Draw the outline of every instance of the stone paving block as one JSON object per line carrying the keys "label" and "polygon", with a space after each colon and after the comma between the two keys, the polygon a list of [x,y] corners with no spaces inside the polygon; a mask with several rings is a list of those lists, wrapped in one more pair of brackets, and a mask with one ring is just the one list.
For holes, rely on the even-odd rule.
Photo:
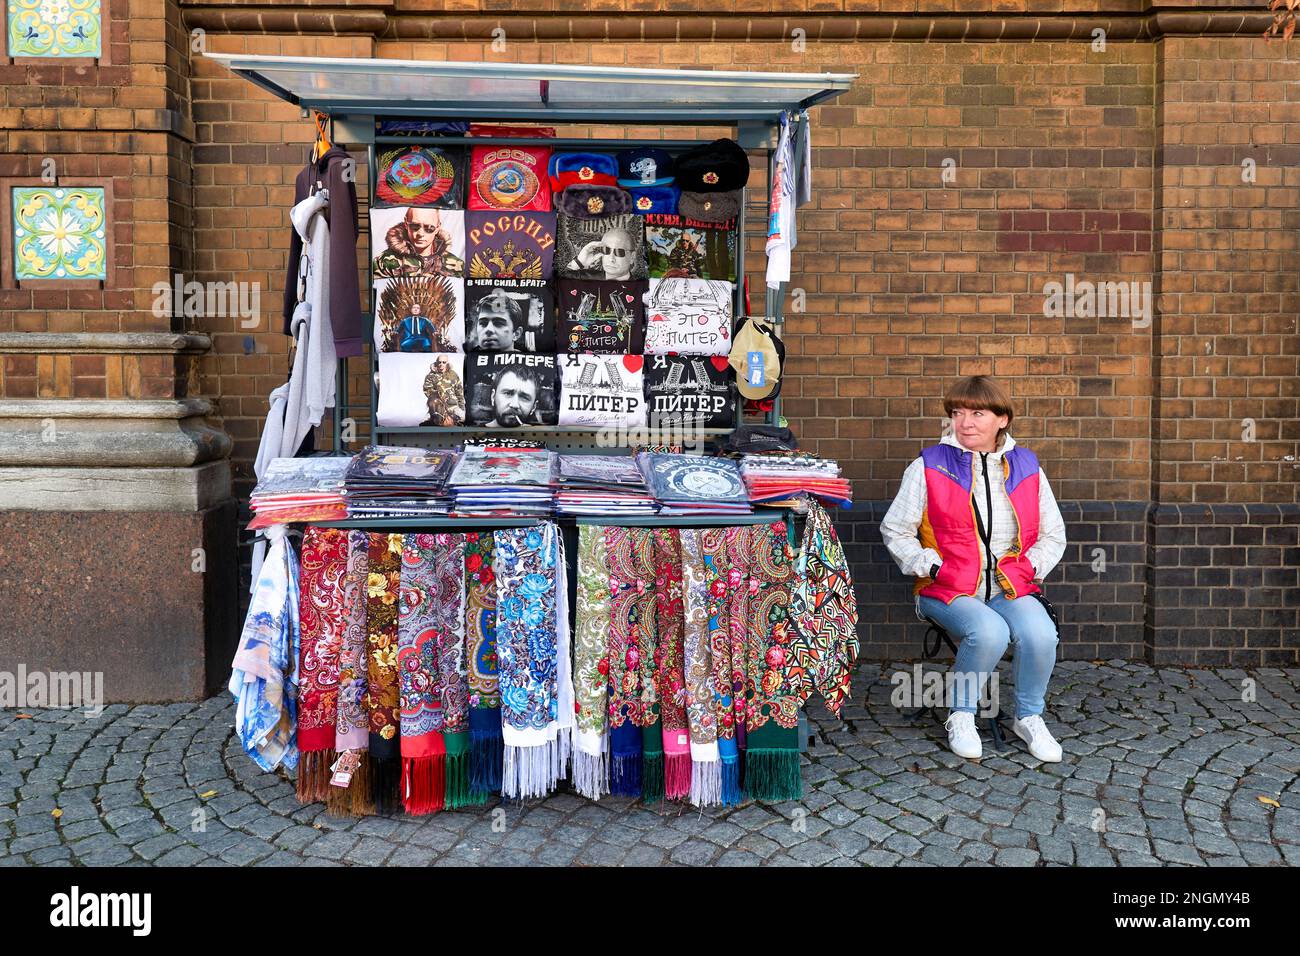
{"label": "stone paving block", "polygon": [[720,856],[719,848],[713,844],[703,840],[693,839],[683,843],[674,849],[670,854],[670,858],[673,862],[688,866],[707,866]]}

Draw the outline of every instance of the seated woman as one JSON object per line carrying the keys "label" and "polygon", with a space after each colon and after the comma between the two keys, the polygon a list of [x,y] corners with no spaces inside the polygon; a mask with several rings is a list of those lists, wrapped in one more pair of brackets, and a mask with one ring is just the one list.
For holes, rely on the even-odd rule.
{"label": "seated woman", "polygon": [[1007,391],[987,376],[974,376],[958,381],[943,399],[953,430],[937,445],[928,447],[906,468],[899,491],[882,523],[883,538],[898,567],[914,578],[918,617],[932,619],[959,640],[951,714],[945,724],[953,753],[976,760],[983,752],[975,726],[975,713],[988,679],[1010,643],[1014,644],[1015,731],[1039,760],[1057,762],[1063,751],[1042,720],[1046,692],[1055,661],[1058,638],[1050,617],[1035,597],[1039,583],[1059,562],[1066,545],[1064,524],[1051,489],[1034,453],[1016,443],[1007,430],[1015,414]]}

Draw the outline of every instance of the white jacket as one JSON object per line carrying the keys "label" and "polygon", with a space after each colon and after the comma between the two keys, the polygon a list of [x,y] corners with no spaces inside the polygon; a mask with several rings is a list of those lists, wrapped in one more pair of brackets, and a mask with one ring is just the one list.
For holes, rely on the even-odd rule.
{"label": "white jacket", "polygon": [[[324,210],[328,203],[328,190],[319,190],[294,206],[290,214],[292,223],[302,239],[302,260],[299,266],[299,301],[293,315],[291,329],[296,346],[289,381],[273,390],[269,397],[270,407],[254,464],[255,475],[260,479],[272,460],[282,457],[293,457],[311,429],[321,424],[325,411],[335,405],[337,358],[329,312],[328,280],[329,262],[329,233]],[[252,559],[252,581],[255,588],[266,545],[260,540],[255,544]]]}
{"label": "white jacket", "polygon": [[[919,456],[905,469],[900,488],[881,525],[882,536],[891,555],[903,573],[915,577],[929,576],[931,566],[941,564],[940,554],[921,546],[918,533],[927,499],[923,460]],[[1017,444],[1008,432],[996,452],[976,453],[972,502],[990,535],[992,557],[995,562],[1007,554],[1015,536],[1017,524],[1010,500],[1005,490],[1002,456]],[[1039,479],[1039,528],[1037,541],[1025,553],[1040,579],[1045,578],[1061,559],[1066,545],[1064,522],[1045,474],[1040,466]],[[993,509],[990,526],[981,455],[986,456]],[[986,553],[978,581],[977,596],[984,599],[983,569],[989,562]],[[954,435],[945,435],[940,443],[965,449]],[[992,593],[1002,593],[996,587]]]}

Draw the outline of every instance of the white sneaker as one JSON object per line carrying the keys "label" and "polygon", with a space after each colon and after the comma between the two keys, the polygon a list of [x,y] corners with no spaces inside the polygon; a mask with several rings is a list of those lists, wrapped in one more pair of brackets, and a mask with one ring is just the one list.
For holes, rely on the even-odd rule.
{"label": "white sneaker", "polygon": [[948,733],[950,749],[958,756],[970,759],[980,759],[982,755],[982,745],[976,729],[974,714],[962,711],[952,711],[944,726]]}
{"label": "white sneaker", "polygon": [[1041,716],[1035,715],[1013,721],[1013,729],[1018,736],[1027,743],[1031,754],[1038,759],[1045,762],[1060,762],[1062,758],[1062,748],[1047,729]]}

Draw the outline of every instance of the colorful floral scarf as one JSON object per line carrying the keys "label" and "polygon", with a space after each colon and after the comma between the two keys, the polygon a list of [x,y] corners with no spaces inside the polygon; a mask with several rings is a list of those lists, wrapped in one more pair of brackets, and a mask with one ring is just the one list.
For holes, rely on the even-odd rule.
{"label": "colorful floral scarf", "polygon": [[748,583],[747,574],[750,561],[751,531],[749,527],[725,528],[723,552],[719,562],[724,578],[721,618],[726,631],[725,648],[721,656],[726,668],[728,696],[720,700],[720,726],[727,729],[725,739],[720,728],[719,742],[720,756],[724,763],[724,804],[738,803],[743,799],[743,780],[747,703],[746,691],[748,639],[746,621]]}
{"label": "colorful floral scarf", "polygon": [[689,796],[691,788],[691,755],[686,710],[687,697],[684,667],[683,575],[681,545],[677,528],[662,528],[654,530],[655,590],[655,607],[659,646],[659,655],[655,678],[660,697],[661,735],[664,752],[664,791],[666,799],[682,799]]}
{"label": "colorful floral scarf", "polygon": [[702,536],[711,532],[683,528],[680,532],[684,607],[684,645],[687,712],[691,766],[690,801],[696,807],[722,803],[722,777],[718,746],[710,620],[712,611]]}
{"label": "colorful floral scarf", "polygon": [[485,803],[491,794],[500,792],[503,751],[501,714],[496,643],[496,583],[493,567],[494,546],[492,533],[469,532],[465,536],[466,646],[469,691],[470,759],[470,803]]}
{"label": "colorful floral scarf", "polygon": [[815,690],[822,695],[829,710],[838,717],[843,705],[851,696],[852,669],[859,652],[856,599],[846,558],[827,511],[815,499],[811,499],[790,603],[797,634],[792,643],[792,677],[799,685],[799,702],[801,707]]}
{"label": "colorful floral scarf", "polygon": [[655,535],[653,530],[633,528],[632,573],[636,591],[629,619],[636,642],[639,676],[639,702],[637,721],[642,731],[641,797],[646,803],[664,799],[664,757],[662,724],[657,676],[660,662],[655,557]]}
{"label": "colorful floral scarf", "polygon": [[338,704],[336,718],[334,750],[341,755],[351,752],[356,754],[357,766],[345,787],[332,783],[326,801],[329,812],[339,814],[366,815],[374,812],[370,791],[370,763],[368,751],[368,719],[364,703],[367,684],[366,633],[366,582],[368,571],[368,534],[364,531],[354,530],[348,533],[348,562],[344,585],[343,602],[347,615],[339,657]]}
{"label": "colorful floral scarf", "polygon": [[576,790],[590,799],[597,800],[610,790],[609,769],[609,744],[606,726],[608,675],[610,668],[608,652],[611,606],[604,528],[584,525],[578,528],[577,602],[574,643],[575,647],[574,685],[576,709],[576,727],[574,745],[573,781]]}
{"label": "colorful floral scarf", "polygon": [[[463,659],[463,539],[457,534],[410,534],[405,537],[401,567],[401,603],[397,657],[401,686],[402,798],[408,813],[420,814],[441,810],[449,798],[461,806],[468,792],[468,684],[457,675]],[[464,745],[459,754],[460,786],[451,782],[450,766],[458,756],[446,741],[458,731]]]}
{"label": "colorful floral scarf", "polygon": [[403,540],[402,534],[370,533],[368,541],[368,570],[366,592],[367,616],[367,688],[365,700],[369,726],[369,751],[372,762],[372,790],[375,806],[381,812],[388,812],[398,801],[401,770],[400,757],[400,683],[397,665],[397,649],[401,559]]}
{"label": "colorful floral scarf", "polygon": [[610,612],[606,658],[608,662],[607,709],[610,744],[610,790],[613,795],[635,797],[641,796],[642,735],[640,727],[640,649],[637,642],[636,617],[638,591],[636,547],[647,539],[635,529],[611,526],[604,529],[605,550],[608,578]]}
{"label": "colorful floral scarf", "polygon": [[235,729],[247,754],[263,771],[272,771],[281,765],[293,771],[299,757],[296,737],[299,646],[300,640],[299,623],[298,562],[286,539],[284,525],[275,525],[265,531],[271,545],[261,566],[233,662],[228,689],[236,700]]}
{"label": "colorful floral scarf", "polygon": [[439,648],[444,724],[443,734],[446,751],[445,806],[451,810],[467,805],[470,799],[469,747],[470,743],[468,672],[466,662],[466,608],[464,536],[460,534],[441,533],[436,535],[435,567],[437,571],[444,626]]}
{"label": "colorful floral scarf", "polygon": [[496,530],[494,570],[498,585],[497,646],[505,748],[502,779],[502,796],[518,798],[547,795],[564,774],[570,752],[574,705],[568,633],[567,585],[562,541],[555,525],[548,522],[537,527]]}
{"label": "colorful floral scarf", "polygon": [[324,801],[328,795],[331,767],[335,760],[335,727],[337,716],[340,650],[347,621],[347,606],[344,600],[348,558],[348,532],[310,526],[304,532],[301,550],[299,589],[300,652],[299,671],[298,744],[303,759],[298,764],[297,796],[301,803]]}
{"label": "colorful floral scarf", "polygon": [[741,763],[737,739],[736,701],[741,695],[740,689],[743,684],[743,659],[740,672],[733,672],[729,610],[731,602],[729,545],[735,529],[718,528],[701,531],[701,552],[705,570],[705,582],[708,599],[708,628],[713,697],[712,703],[717,729],[717,743],[721,774],[721,802],[725,805],[737,804],[743,797],[740,781]]}
{"label": "colorful floral scarf", "polygon": [[803,795],[798,746],[799,684],[793,679],[790,664],[794,627],[789,615],[793,577],[793,555],[784,521],[771,525],[748,528],[752,558],[747,576],[746,599],[747,644],[745,685],[746,713],[745,788],[753,798],[766,801],[797,800]]}

